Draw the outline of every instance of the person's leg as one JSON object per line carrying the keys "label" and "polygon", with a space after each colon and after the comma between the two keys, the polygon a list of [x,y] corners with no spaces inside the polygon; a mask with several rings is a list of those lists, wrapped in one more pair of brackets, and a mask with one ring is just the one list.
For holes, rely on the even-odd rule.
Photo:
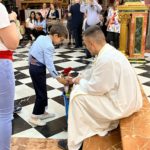
{"label": "person's leg", "polygon": [[107,32],[107,35],[106,40],[110,45],[114,46],[114,36],[113,32]]}
{"label": "person's leg", "polygon": [[14,74],[12,64],[12,62],[8,60],[0,60],[0,150],[10,150],[10,145],[12,130],[12,125],[13,113],[14,99],[15,87]]}
{"label": "person's leg", "polygon": [[114,46],[117,50],[119,47],[119,35],[121,34],[117,33],[114,33]]}
{"label": "person's leg", "polygon": [[68,34],[68,41],[69,39],[68,45],[71,45],[71,34],[70,25],[68,21],[67,20],[67,24]]}
{"label": "person's leg", "polygon": [[75,41],[75,48],[79,48],[80,47],[79,43],[80,45],[79,40],[79,35],[78,31],[79,33],[78,28],[74,28],[76,29],[73,29],[73,34]]}
{"label": "person's leg", "polygon": [[27,28],[25,28],[25,32],[28,38],[28,40],[32,40],[32,39],[30,35],[31,33],[32,35],[31,29]]}
{"label": "person's leg", "polygon": [[69,34],[69,40],[68,45],[71,45],[71,35],[70,30],[68,34]]}
{"label": "person's leg", "polygon": [[[35,90],[36,96],[36,98],[32,114],[30,119],[29,120],[30,123],[35,125],[38,126],[42,126],[46,125],[46,122],[45,122],[41,120],[42,118],[41,118],[45,113],[45,108],[47,105],[47,97],[46,80],[46,67],[44,66],[40,67],[42,66],[38,66],[36,65],[30,64],[29,70],[33,85]],[[45,118],[42,119],[50,118],[46,116]]]}
{"label": "person's leg", "polygon": [[79,25],[78,32],[78,42],[80,47],[82,47],[82,25],[83,24]]}
{"label": "person's leg", "polygon": [[[90,52],[85,48],[84,50],[86,55],[86,58],[91,58],[92,57]],[[85,30],[90,27],[86,22],[85,26]]]}
{"label": "person's leg", "polygon": [[45,108],[47,105],[47,94],[46,79],[46,67],[44,66],[38,66],[30,64],[29,71],[30,69],[30,74],[32,81],[35,91],[36,95],[35,106],[34,104],[33,114],[35,115],[39,115],[44,114],[45,110]]}

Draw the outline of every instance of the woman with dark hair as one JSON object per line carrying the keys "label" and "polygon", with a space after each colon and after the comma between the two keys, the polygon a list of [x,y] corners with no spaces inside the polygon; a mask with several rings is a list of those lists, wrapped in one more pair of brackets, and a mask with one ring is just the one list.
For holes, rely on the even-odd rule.
{"label": "woman with dark hair", "polygon": [[29,18],[26,19],[26,33],[28,37],[29,40],[34,40],[33,31],[36,19],[35,17],[35,13],[36,12],[32,11],[31,10]]}
{"label": "woman with dark hair", "polygon": [[39,35],[46,35],[46,20],[43,18],[41,13],[39,12],[37,12],[35,18],[36,16],[35,26],[34,27],[33,34],[36,39]]}

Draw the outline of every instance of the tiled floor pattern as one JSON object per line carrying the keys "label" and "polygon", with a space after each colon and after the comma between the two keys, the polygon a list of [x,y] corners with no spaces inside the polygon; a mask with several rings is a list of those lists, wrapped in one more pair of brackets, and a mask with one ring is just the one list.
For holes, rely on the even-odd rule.
{"label": "tiled floor pattern", "polygon": [[[48,112],[52,112],[56,114],[55,118],[46,119],[47,125],[43,127],[35,127],[28,123],[28,120],[32,112],[33,107],[35,98],[35,95],[28,68],[28,51],[29,47],[25,46],[23,47],[19,47],[16,51],[14,55],[14,69],[16,81],[15,103],[19,104],[24,107],[20,113],[14,115],[13,126],[13,137],[21,137],[44,138],[53,138],[58,139],[67,138],[67,132],[63,131],[66,126],[65,110],[64,106],[62,93],[63,85],[59,83],[54,79],[50,77],[49,73],[47,71],[47,79],[48,99],[49,97],[48,104],[49,102],[48,108]],[[86,59],[85,54],[83,49],[75,49],[65,46],[55,50],[54,61],[56,67],[58,71],[60,71],[67,67],[72,67],[75,71],[79,72],[85,68],[93,59]],[[145,92],[150,100],[150,61],[146,61],[146,63],[142,64],[132,64],[139,79],[143,86]],[[150,54],[146,53],[145,56],[146,60],[150,58]]]}

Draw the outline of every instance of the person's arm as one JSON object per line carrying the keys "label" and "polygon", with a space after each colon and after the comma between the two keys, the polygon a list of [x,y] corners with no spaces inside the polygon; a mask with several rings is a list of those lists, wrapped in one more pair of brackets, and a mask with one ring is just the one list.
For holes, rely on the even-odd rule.
{"label": "person's arm", "polygon": [[57,81],[64,85],[68,84],[68,82],[64,77],[58,76],[56,78]]}
{"label": "person's arm", "polygon": [[80,12],[85,13],[86,13],[88,8],[88,4],[85,4],[83,1],[80,5]]}
{"label": "person's arm", "polygon": [[55,68],[53,61],[53,57],[54,49],[53,47],[49,47],[45,49],[44,52],[44,56],[45,64],[51,76],[57,80],[59,82],[63,84],[66,84],[67,82],[68,81],[64,78],[60,76],[59,75]]}
{"label": "person's arm", "polygon": [[98,14],[99,13],[100,13],[102,9],[101,5],[99,4],[98,3],[96,0],[93,1],[94,6],[96,6]]}
{"label": "person's arm", "polygon": [[[7,48],[11,50],[15,50],[18,46],[19,42],[19,38],[17,34],[17,30],[15,22],[16,18],[17,16],[15,12],[13,12],[9,15],[9,19],[14,21],[14,22],[11,22],[10,25],[9,25],[6,27],[0,29],[0,38],[1,40]],[[3,19],[5,19],[4,17]]]}
{"label": "person's arm", "polygon": [[30,18],[27,18],[25,22],[26,24],[25,23],[26,28],[29,28]]}
{"label": "person's arm", "polygon": [[85,91],[90,94],[94,94],[103,95],[113,89],[118,87],[118,79],[120,75],[119,74],[120,67],[118,63],[118,66],[114,66],[113,62],[111,60],[107,60],[102,62],[99,61],[95,68],[94,66],[93,72],[91,76],[91,79],[89,80],[83,79],[85,78],[80,78],[80,77],[76,79],[75,83],[80,85],[81,88]]}

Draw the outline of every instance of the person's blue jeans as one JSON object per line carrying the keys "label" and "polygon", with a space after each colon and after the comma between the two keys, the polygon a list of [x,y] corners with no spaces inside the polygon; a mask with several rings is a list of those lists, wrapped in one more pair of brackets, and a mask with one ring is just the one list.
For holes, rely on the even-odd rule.
{"label": "person's blue jeans", "polygon": [[35,104],[33,110],[33,114],[35,115],[39,115],[44,114],[45,110],[45,108],[48,104],[47,92],[46,79],[46,66],[37,61],[35,64],[30,63],[29,70],[33,85],[35,90],[36,96]]}
{"label": "person's blue jeans", "polygon": [[10,146],[12,130],[12,121],[13,117],[14,103],[15,83],[14,76],[13,68],[11,60],[0,59],[0,150],[10,150]]}

